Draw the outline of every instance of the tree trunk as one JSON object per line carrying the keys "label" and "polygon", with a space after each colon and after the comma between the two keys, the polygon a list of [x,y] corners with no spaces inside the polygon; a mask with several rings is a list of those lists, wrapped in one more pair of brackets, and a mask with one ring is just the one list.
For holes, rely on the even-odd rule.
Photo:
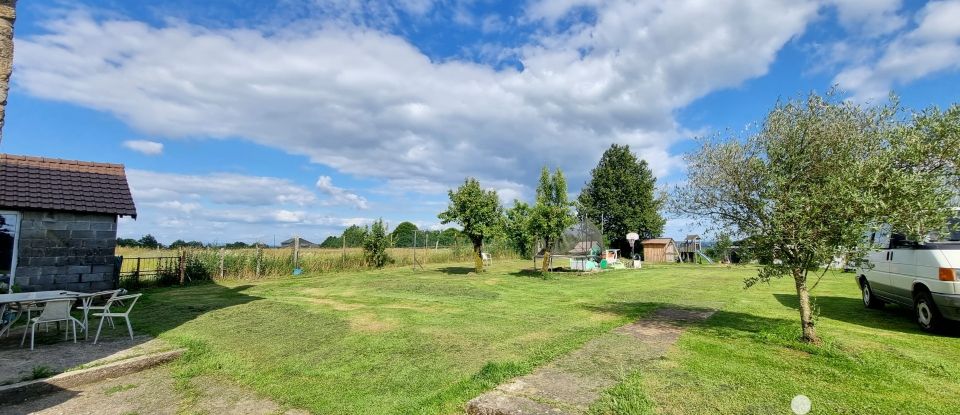
{"label": "tree trunk", "polygon": [[545,238],[543,262],[542,265],[542,272],[549,272],[550,256],[551,258],[550,242],[549,238]]}
{"label": "tree trunk", "polygon": [[816,334],[813,319],[811,307],[809,291],[806,285],[806,274],[801,270],[794,270],[793,274],[799,302],[803,340],[810,343],[819,343],[820,341]]}
{"label": "tree trunk", "polygon": [[545,272],[549,272],[549,268],[551,252],[549,250],[545,250],[544,253],[542,265],[542,272],[547,273]]}
{"label": "tree trunk", "polygon": [[482,247],[482,240],[478,241],[474,240],[473,242],[474,250],[475,272],[478,273],[483,273]]}
{"label": "tree trunk", "polygon": [[14,24],[16,16],[16,0],[0,0],[0,140],[2,140],[2,132],[5,122],[5,107],[7,103],[10,76],[11,76],[13,64],[13,48]]}

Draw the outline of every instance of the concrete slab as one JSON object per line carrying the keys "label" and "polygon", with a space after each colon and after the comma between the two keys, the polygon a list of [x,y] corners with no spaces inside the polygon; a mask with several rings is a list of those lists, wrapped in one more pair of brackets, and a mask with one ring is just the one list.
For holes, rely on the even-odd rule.
{"label": "concrete slab", "polygon": [[617,384],[628,374],[638,369],[646,361],[662,357],[676,342],[687,326],[708,319],[714,312],[710,310],[690,310],[669,308],[658,310],[648,317],[618,328],[587,343],[582,347],[527,375],[516,378],[468,402],[467,413],[473,415],[569,415],[586,413],[590,405],[598,399],[605,390]]}

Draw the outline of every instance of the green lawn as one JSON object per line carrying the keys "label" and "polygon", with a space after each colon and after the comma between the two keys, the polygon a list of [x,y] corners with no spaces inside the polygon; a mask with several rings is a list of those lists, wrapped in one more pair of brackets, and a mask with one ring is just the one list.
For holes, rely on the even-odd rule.
{"label": "green lawn", "polygon": [[811,397],[815,413],[943,413],[953,410],[960,391],[960,338],[925,335],[914,328],[907,311],[893,307],[880,311],[862,309],[851,274],[830,275],[815,292],[819,313],[818,325],[826,344],[811,348],[795,341],[799,326],[789,280],[744,290],[741,280],[753,270],[718,266],[658,266],[583,276],[561,274],[545,280],[520,271],[529,261],[500,262],[484,275],[467,274],[466,265],[438,266],[415,272],[407,269],[321,275],[254,282],[230,282],[150,291],[134,314],[135,327],[190,348],[176,369],[182,381],[201,374],[225,376],[284,404],[326,414],[460,414],[466,401],[501,382],[524,373],[575,348],[593,337],[665,305],[721,309],[705,325],[689,330],[668,357],[651,363],[640,372],[629,374],[593,408],[596,413],[789,413],[789,400],[801,393]]}

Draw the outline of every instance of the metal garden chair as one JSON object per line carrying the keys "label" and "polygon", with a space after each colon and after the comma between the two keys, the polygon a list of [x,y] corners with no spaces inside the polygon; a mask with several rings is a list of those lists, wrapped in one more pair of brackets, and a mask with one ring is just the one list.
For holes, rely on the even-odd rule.
{"label": "metal garden chair", "polygon": [[[142,294],[133,294],[114,297],[108,300],[104,307],[102,312],[93,313],[93,317],[100,317],[100,321],[98,325],[98,329],[94,341],[96,345],[105,319],[124,318],[131,339],[133,339],[133,333],[129,315],[138,300]],[[115,304],[125,308],[125,311],[119,312],[110,310]],[[124,303],[129,300],[129,305],[118,305]]]}
{"label": "metal garden chair", "polygon": [[[61,300],[52,300],[46,302],[39,316],[29,319],[27,323],[29,327],[31,336],[31,342],[30,349],[34,350],[34,343],[36,328],[38,324],[58,322],[62,321],[72,323],[67,328],[65,332],[65,341],[69,338],[70,327],[73,327],[73,339],[76,344],[76,325],[81,323],[69,314],[76,299],[63,299]],[[22,348],[26,338],[27,330],[25,327],[21,343]]]}

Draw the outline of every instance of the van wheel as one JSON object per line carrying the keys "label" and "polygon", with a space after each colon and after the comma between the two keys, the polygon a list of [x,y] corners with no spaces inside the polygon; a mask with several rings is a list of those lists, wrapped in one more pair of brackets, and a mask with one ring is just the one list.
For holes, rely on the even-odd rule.
{"label": "van wheel", "polygon": [[915,294],[914,303],[914,309],[917,322],[924,331],[931,332],[939,332],[943,325],[943,318],[940,314],[929,292],[925,291],[921,291]]}
{"label": "van wheel", "polygon": [[872,290],[868,282],[864,278],[861,282],[862,296],[862,300],[865,307],[873,309],[879,309],[883,308],[885,303],[874,295]]}

